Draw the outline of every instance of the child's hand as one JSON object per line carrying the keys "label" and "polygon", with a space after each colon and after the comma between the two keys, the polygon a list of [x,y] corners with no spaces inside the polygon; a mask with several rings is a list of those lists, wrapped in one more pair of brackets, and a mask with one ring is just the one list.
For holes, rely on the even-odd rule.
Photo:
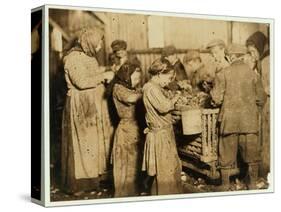
{"label": "child's hand", "polygon": [[181,119],[181,112],[176,110],[175,110],[171,112],[172,116],[173,123],[175,123]]}
{"label": "child's hand", "polygon": [[181,95],[177,93],[178,94],[174,94],[176,95],[172,98],[172,103],[174,104],[178,101],[181,96]]}

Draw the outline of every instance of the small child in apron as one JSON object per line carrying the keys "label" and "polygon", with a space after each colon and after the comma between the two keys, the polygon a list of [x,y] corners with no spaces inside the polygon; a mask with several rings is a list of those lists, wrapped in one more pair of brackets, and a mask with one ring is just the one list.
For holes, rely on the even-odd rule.
{"label": "small child in apron", "polygon": [[157,59],[157,60],[153,62],[149,70],[152,77],[143,87],[143,99],[146,110],[146,119],[147,127],[145,131],[146,137],[142,170],[147,172],[148,175],[154,177],[154,180],[152,185],[151,194],[155,195],[174,194],[182,193],[181,172],[181,162],[177,152],[171,112],[174,110],[174,106],[179,97],[180,96],[176,96],[171,100],[166,97],[163,92],[163,88],[165,87],[173,80],[175,73],[168,61],[166,60]]}

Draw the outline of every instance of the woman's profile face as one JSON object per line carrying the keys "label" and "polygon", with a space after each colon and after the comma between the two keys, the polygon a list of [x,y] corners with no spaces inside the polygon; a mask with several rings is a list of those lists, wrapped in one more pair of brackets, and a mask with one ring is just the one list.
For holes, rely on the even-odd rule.
{"label": "woman's profile face", "polygon": [[259,60],[260,56],[259,52],[258,51],[255,47],[256,46],[250,45],[247,47],[248,51],[253,58],[257,61]]}
{"label": "woman's profile face", "polygon": [[157,76],[159,76],[160,85],[161,87],[165,87],[175,79],[175,71],[173,70],[169,71],[171,72],[165,73],[161,73]]}
{"label": "woman's profile face", "polygon": [[131,76],[131,84],[134,89],[141,81],[141,73],[139,68],[137,68],[133,73]]}

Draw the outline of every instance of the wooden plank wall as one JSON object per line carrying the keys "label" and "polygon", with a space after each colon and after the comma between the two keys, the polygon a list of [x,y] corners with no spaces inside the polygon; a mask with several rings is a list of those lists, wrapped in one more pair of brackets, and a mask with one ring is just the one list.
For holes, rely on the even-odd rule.
{"label": "wooden plank wall", "polygon": [[[128,50],[137,49],[148,49],[147,22],[147,16],[143,15],[126,14],[110,13],[105,13],[106,19],[105,35],[106,47],[107,53],[112,51],[110,46],[112,42],[117,39],[121,39],[126,41],[128,46]],[[100,13],[95,13],[98,15]]]}

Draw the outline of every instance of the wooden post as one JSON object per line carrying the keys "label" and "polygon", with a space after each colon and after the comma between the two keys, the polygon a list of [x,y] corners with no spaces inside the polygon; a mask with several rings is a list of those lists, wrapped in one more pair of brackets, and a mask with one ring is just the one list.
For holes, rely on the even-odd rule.
{"label": "wooden post", "polygon": [[211,137],[212,133],[212,125],[211,114],[208,114],[207,116],[208,122],[207,126],[208,138],[208,152],[210,157],[212,155],[210,154],[212,150],[212,135]]}
{"label": "wooden post", "polygon": [[206,130],[206,115],[202,114],[202,151],[204,158],[207,154],[207,145],[206,141],[207,143]]}

